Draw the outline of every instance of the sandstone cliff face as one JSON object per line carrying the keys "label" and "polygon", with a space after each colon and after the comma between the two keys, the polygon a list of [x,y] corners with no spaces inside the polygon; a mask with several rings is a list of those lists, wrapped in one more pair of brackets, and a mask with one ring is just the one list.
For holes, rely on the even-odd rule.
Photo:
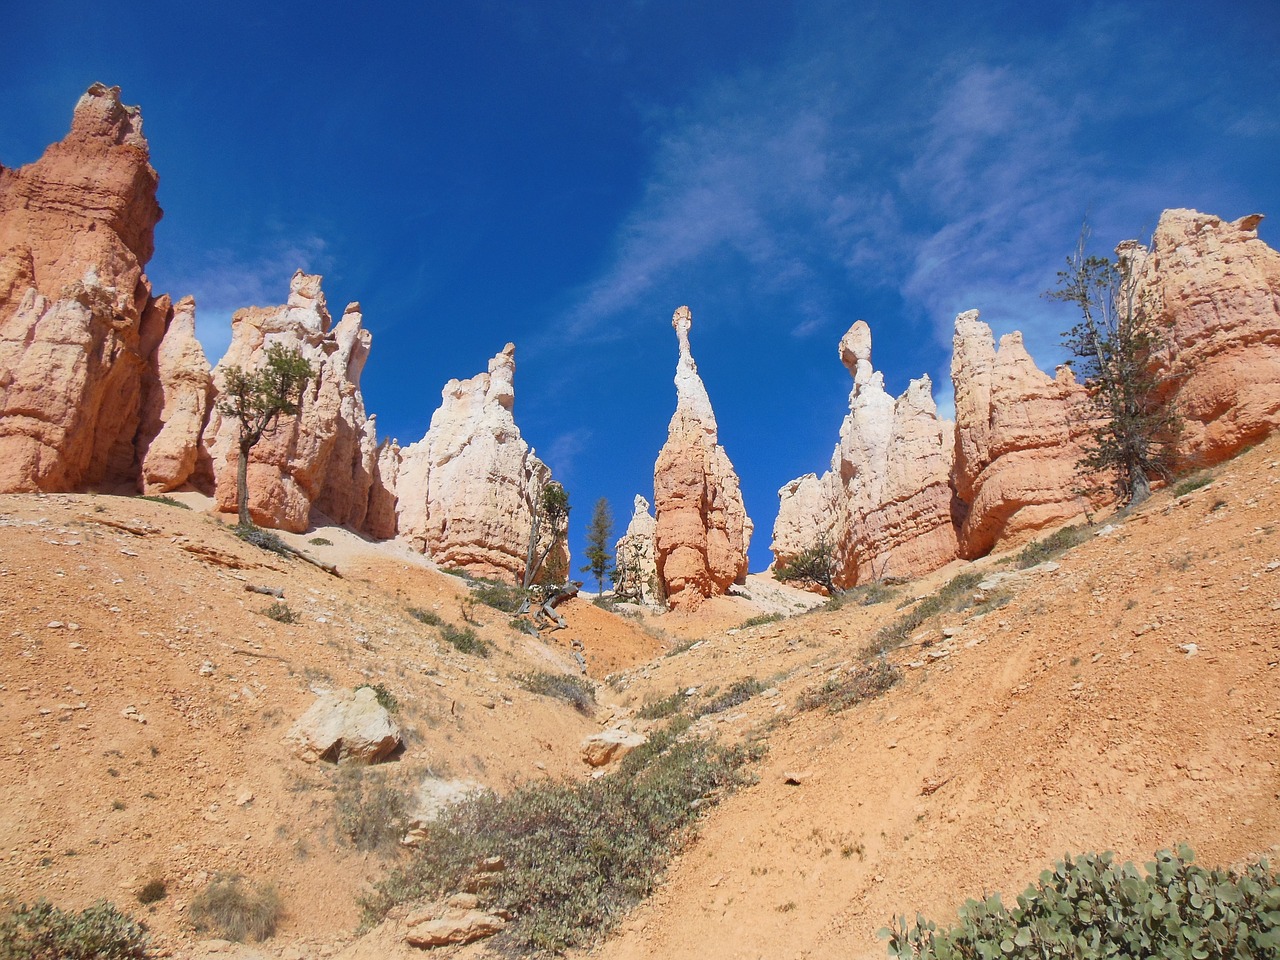
{"label": "sandstone cliff face", "polygon": [[149,354],[148,374],[144,380],[140,423],[135,446],[142,489],[149,494],[163,493],[180,487],[193,476],[202,449],[202,434],[209,412],[213,386],[208,362],[195,334],[195,301],[189,296],[171,308],[167,296],[152,302],[146,327],[159,326],[163,338]]}
{"label": "sandstone cliff face", "polygon": [[1081,443],[1090,429],[1090,410],[1084,388],[1076,383],[1068,367],[1061,367],[1054,379],[1040,371],[1024,347],[1020,332],[1003,336],[997,350],[990,327],[979,320],[977,311],[969,311],[956,317],[952,371],[957,417],[953,487],[969,510],[959,530],[960,555],[969,559],[987,554],[996,543],[1019,539],[1081,515],[1089,503],[1076,492],[1076,463],[1083,454]]}
{"label": "sandstone cliff face", "polygon": [[[276,342],[301,351],[316,373],[304,392],[298,415],[279,419],[275,428],[252,449],[248,471],[249,509],[253,523],[303,533],[308,527],[313,506],[322,511],[334,522],[360,528],[366,516],[377,450],[372,423],[365,415],[358,382],[370,345],[371,335],[363,329],[358,303],[348,307],[337,327],[332,330],[320,277],[297,272],[292,278],[288,303],[275,308],[247,308],[236,312],[232,321],[232,343],[212,374],[217,389],[228,366],[253,369],[262,364],[267,346]],[[220,510],[236,510],[237,424],[214,410],[205,433],[217,481],[215,495]]]}
{"label": "sandstone cliff face", "polygon": [[514,396],[515,346],[509,344],[489,362],[488,371],[466,380],[449,380],[442,392],[442,400],[423,439],[403,449],[395,482],[397,494],[397,525],[400,538],[446,567],[458,567],[481,576],[519,581],[524,575],[535,503],[542,486],[551,480],[550,472],[522,438],[513,417]]}
{"label": "sandstone cliff face", "polygon": [[832,548],[835,562],[833,581],[841,588],[888,576],[913,577],[934,570],[955,558],[957,551],[954,498],[950,486],[952,423],[938,419],[928,376],[915,380],[897,400],[884,391],[882,375],[871,368],[871,332],[865,322],[857,321],[840,341],[840,356],[854,380],[850,404],[828,472],[820,477],[810,473],[779,490],[780,508],[772,546],[777,567],[823,540]]}
{"label": "sandstone cliff face", "polygon": [[623,536],[615,543],[614,554],[618,571],[614,578],[616,593],[645,604],[658,604],[664,600],[657,572],[654,542],[656,530],[656,520],[650,512],[650,504],[643,496],[637,495],[634,500],[633,513]]}
{"label": "sandstone cliff face", "polygon": [[146,365],[142,325],[152,293],[142,270],[152,253],[152,232],[162,213],[156,199],[157,180],[138,109],[120,104],[119,89],[96,84],[77,103],[69,136],[48,148],[39,161],[17,170],[0,168],[0,491],[71,490],[91,485],[132,483],[136,475],[134,447]]}
{"label": "sandstone cliff face", "polygon": [[718,428],[710,402],[690,352],[688,334],[693,320],[687,307],[680,307],[672,318],[681,351],[676,371],[677,407],[670,424],[668,438],[657,458],[654,477],[656,526],[654,537],[657,575],[672,608],[693,610],[704,598],[726,593],[730,585],[742,581],[747,572],[747,552],[753,527],[742,500],[737,476],[718,438]]}
{"label": "sandstone cliff face", "polygon": [[1120,250],[1136,267],[1142,293],[1161,321],[1172,329],[1172,359],[1166,371],[1176,386],[1173,396],[1184,422],[1179,443],[1180,467],[1191,468],[1216,463],[1265,437],[1280,424],[1280,254],[1256,236],[1261,216],[1256,214],[1231,222],[1192,210],[1178,209],[1163,212],[1149,252],[1134,244]]}

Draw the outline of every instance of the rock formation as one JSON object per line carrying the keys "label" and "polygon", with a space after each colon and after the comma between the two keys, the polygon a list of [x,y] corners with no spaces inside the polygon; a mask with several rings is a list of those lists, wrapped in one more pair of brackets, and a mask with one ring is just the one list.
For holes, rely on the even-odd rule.
{"label": "rock formation", "polygon": [[[442,392],[442,400],[423,439],[403,449],[396,479],[398,536],[445,567],[460,567],[478,575],[518,581],[524,576],[535,507],[542,487],[551,480],[550,472],[522,438],[514,420],[514,344],[509,344],[489,362],[488,371],[466,380],[449,380]],[[568,560],[562,546],[557,546],[566,569]]]}
{"label": "rock formation", "polygon": [[[350,304],[333,330],[319,276],[296,272],[292,278],[287,304],[271,308],[249,307],[236,312],[232,320],[232,342],[213,374],[216,388],[230,366],[252,371],[262,364],[267,347],[274,342],[300,350],[316,373],[304,391],[298,415],[279,419],[275,427],[252,449],[248,471],[249,511],[255,524],[301,532],[309,528],[313,506],[335,523],[361,528],[367,514],[377,455],[372,418],[366,417],[358,383],[372,338],[363,328],[358,304]],[[235,511],[238,425],[215,409],[205,433],[217,480],[215,496],[220,510]]]}
{"label": "rock formation", "polygon": [[676,371],[677,407],[670,423],[668,437],[657,459],[654,478],[656,519],[654,539],[657,575],[672,608],[693,610],[706,597],[724,594],[733,583],[742,581],[747,572],[747,552],[753,527],[742,501],[738,479],[724,449],[719,445],[716,418],[690,352],[688,336],[692,321],[688,307],[680,307],[672,318],[681,351]]}
{"label": "rock formation", "polygon": [[1173,397],[1184,423],[1179,443],[1180,466],[1185,469],[1216,463],[1265,437],[1280,424],[1280,254],[1256,236],[1261,215],[1255,214],[1230,222],[1191,210],[1165,210],[1155,231],[1150,252],[1136,244],[1123,244],[1118,252],[1130,260],[1140,280],[1141,295],[1172,332],[1172,359],[1166,371],[1174,386]]}
{"label": "rock formation", "polygon": [[614,576],[615,595],[646,604],[657,604],[664,600],[657,571],[654,543],[656,522],[650,511],[650,505],[643,496],[637,495],[634,500],[633,514],[623,536],[615,543],[614,550],[617,572]]}
{"label": "rock formation", "polygon": [[148,494],[162,493],[176,489],[186,483],[195,471],[202,448],[202,434],[209,411],[213,386],[208,362],[195,334],[195,301],[189,296],[172,308],[166,295],[152,302],[149,312],[157,315],[153,323],[143,325],[158,327],[163,336],[154,350],[146,350],[150,357],[148,376],[144,379],[140,424],[135,445],[142,488]]}
{"label": "rock formation", "polygon": [[135,447],[146,366],[143,324],[152,295],[143,270],[153,251],[153,231],[162,214],[156,199],[158,178],[151,164],[139,109],[121,104],[118,89],[94,84],[76,105],[70,133],[34,163],[16,170],[0,168],[0,491],[65,490],[135,482]]}
{"label": "rock formation", "polygon": [[368,764],[376,763],[390,756],[401,744],[399,728],[388,712],[378,701],[376,691],[365,685],[353,691],[347,690],[321,694],[308,710],[291,727],[285,738],[299,758],[309,763],[324,761],[336,763],[345,760]]}
{"label": "rock formation", "polygon": [[990,327],[979,320],[977,311],[969,311],[956,317],[952,369],[956,409],[954,489],[968,509],[959,530],[960,554],[967,559],[984,555],[998,542],[1011,542],[1081,515],[1089,504],[1077,491],[1076,464],[1083,453],[1081,443],[1089,431],[1091,412],[1083,386],[1076,383],[1069,368],[1062,365],[1053,379],[1039,370],[1026,350],[1020,332],[1003,335],[997,350]]}
{"label": "rock formation", "polygon": [[928,376],[913,381],[896,401],[884,390],[883,375],[871,367],[871,334],[866,322],[857,321],[840,341],[840,357],[855,381],[829,472],[819,477],[810,473],[779,490],[780,506],[772,547],[777,567],[823,541],[833,550],[833,582],[841,588],[887,576],[906,577],[921,575],[946,564],[956,556],[955,502],[950,485],[952,423],[938,419]]}

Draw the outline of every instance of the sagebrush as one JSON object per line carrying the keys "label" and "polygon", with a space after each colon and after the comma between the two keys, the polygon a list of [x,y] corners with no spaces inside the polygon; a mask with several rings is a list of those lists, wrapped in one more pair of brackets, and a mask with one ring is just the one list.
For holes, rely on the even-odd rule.
{"label": "sagebrush", "polygon": [[[366,923],[378,922],[396,904],[426,898],[435,899],[462,889],[475,889],[486,909],[508,911],[516,920],[498,938],[499,948],[553,953],[596,942],[653,889],[671,855],[682,845],[699,814],[745,778],[744,767],[753,756],[749,749],[724,747],[704,739],[680,739],[688,721],[656,732],[648,743],[629,754],[614,773],[593,781],[570,783],[539,781],[522,786],[504,798],[486,792],[449,807],[430,828],[430,835],[411,861],[382,880],[363,902]],[[497,857],[505,869],[486,873],[480,865]]]}
{"label": "sagebrush", "polygon": [[271,883],[251,884],[238,874],[218,874],[192,899],[188,911],[189,918],[198,932],[212,932],[222,939],[240,943],[248,939],[261,941],[273,936],[283,911],[282,903],[276,888]]}

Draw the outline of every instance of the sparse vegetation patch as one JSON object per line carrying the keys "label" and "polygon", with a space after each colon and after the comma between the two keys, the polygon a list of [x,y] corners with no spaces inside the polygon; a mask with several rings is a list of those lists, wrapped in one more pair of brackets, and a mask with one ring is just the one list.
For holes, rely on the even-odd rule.
{"label": "sparse vegetation patch", "polygon": [[264,615],[270,619],[280,623],[293,625],[301,622],[301,616],[295,612],[285,603],[281,601],[276,601],[264,610]]}
{"label": "sparse vegetation patch", "polygon": [[765,689],[765,685],[754,677],[744,677],[734,682],[728,689],[699,705],[696,711],[698,717],[725,711],[744,703]]}
{"label": "sparse vegetation patch", "polygon": [[642,719],[663,719],[679,712],[684,704],[685,698],[682,691],[677,690],[666,697],[646,700],[636,711],[636,716]]}
{"label": "sparse vegetation patch", "polygon": [[308,540],[308,543],[315,546],[332,546],[334,542],[324,537],[317,536]]}
{"label": "sparse vegetation patch", "polygon": [[284,556],[291,555],[291,550],[278,535],[271,531],[263,529],[252,524],[238,524],[231,529],[235,536],[244,541],[260,548]]}
{"label": "sparse vegetation patch", "polygon": [[283,910],[281,900],[273,884],[266,883],[258,885],[247,883],[240,874],[218,874],[204,888],[192,898],[188,911],[189,918],[198,932],[211,931],[223,939],[239,943],[249,939],[261,941],[273,936]]}
{"label": "sparse vegetation patch", "polygon": [[915,960],[958,960],[962,958],[1009,958],[1013,960],[1060,957],[1090,960],[1118,957],[1157,957],[1180,960],[1276,957],[1280,949],[1280,881],[1265,861],[1251,865],[1242,873],[1218,869],[1209,870],[1194,864],[1191,849],[1181,845],[1177,852],[1160,851],[1142,873],[1132,863],[1116,864],[1111,853],[1066,857],[1018,897],[1015,908],[1005,907],[997,894],[983,901],[969,900],[960,908],[958,924],[944,929],[920,916],[909,926],[904,916],[880,935],[888,939],[890,956]]}
{"label": "sparse vegetation patch", "polygon": [[878,658],[872,662],[827,678],[822,684],[804,691],[797,700],[797,710],[808,711],[826,708],[829,713],[837,713],[857,704],[881,696],[901,680],[902,671],[883,658]]}
{"label": "sparse vegetation patch", "polygon": [[1087,526],[1074,525],[1061,528],[1049,536],[1030,544],[1016,555],[1014,564],[1017,569],[1027,569],[1057,557],[1074,547],[1089,540],[1092,533]]}
{"label": "sparse vegetation patch", "polygon": [[395,713],[399,711],[399,704],[397,698],[382,684],[372,684],[366,683],[356,687],[357,690],[366,688],[371,689],[374,693],[378,703],[389,713]]}
{"label": "sparse vegetation patch", "polygon": [[461,653],[488,658],[490,650],[490,645],[480,638],[471,627],[460,628],[448,623],[443,623],[440,628],[441,637]]}
{"label": "sparse vegetation patch", "polygon": [[433,611],[415,607],[410,607],[406,610],[415,620],[426,625],[435,626],[442,626],[446,623],[440,616]]}
{"label": "sparse vegetation patch", "polygon": [[472,592],[475,599],[481,603],[508,614],[516,612],[524,601],[525,597],[525,591],[517,587],[490,580],[475,580],[472,586]]}
{"label": "sparse vegetation patch", "polygon": [[369,851],[395,849],[405,832],[406,817],[409,813],[410,799],[405,793],[389,785],[383,773],[354,765],[339,767],[334,803],[334,820],[339,835],[358,849]]}
{"label": "sparse vegetation patch", "polygon": [[1204,487],[1211,483],[1214,479],[1212,474],[1206,472],[1183,480],[1175,486],[1173,492],[1175,497],[1181,497]]}
{"label": "sparse vegetation patch", "polygon": [[185,510],[192,509],[185,503],[167,495],[142,495],[139,499],[150,501]]}
{"label": "sparse vegetation patch", "polygon": [[753,627],[762,626],[778,622],[785,618],[779,613],[768,613],[758,615],[750,618],[739,625],[739,629],[745,629]]}
{"label": "sparse vegetation patch", "polygon": [[935,593],[920,600],[897,620],[881,628],[877,633],[873,642],[863,653],[868,656],[879,655],[902,646],[917,629],[928,620],[943,613],[964,609],[972,600],[972,594],[983,576],[975,571],[956,576]]}
{"label": "sparse vegetation patch", "polygon": [[422,898],[438,898],[462,889],[475,890],[486,909],[509,911],[517,920],[498,937],[500,947],[531,952],[556,952],[597,942],[652,890],[673,853],[682,846],[699,814],[746,778],[744,767],[755,755],[743,748],[728,748],[704,739],[678,739],[686,724],[669,725],[624,759],[615,773],[586,783],[535,782],[519,788],[504,798],[487,792],[448,807],[410,863],[383,879],[362,903],[367,924],[379,921],[394,905]]}
{"label": "sparse vegetation patch", "polygon": [[148,957],[148,939],[145,926],[122,913],[112,904],[103,899],[79,913],[65,911],[41,899],[32,905],[21,904],[0,920],[0,960],[131,960]]}
{"label": "sparse vegetation patch", "polygon": [[596,706],[595,691],[594,686],[589,680],[571,675],[539,671],[514,677],[521,687],[537,695],[546,696],[562,700],[568,703],[585,716],[593,716]]}

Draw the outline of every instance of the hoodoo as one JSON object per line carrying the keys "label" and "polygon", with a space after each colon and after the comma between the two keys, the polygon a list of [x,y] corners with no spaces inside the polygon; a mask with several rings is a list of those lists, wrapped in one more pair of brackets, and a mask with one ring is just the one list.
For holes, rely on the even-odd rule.
{"label": "hoodoo", "polygon": [[657,575],[672,609],[693,609],[708,597],[721,595],[747,574],[747,553],[753,525],[745,510],[736,473],[718,438],[718,427],[710,401],[690,351],[689,336],[692,320],[688,307],[682,306],[672,315],[680,352],[675,378],[678,405],[669,425],[668,437],[655,464],[654,484],[656,521],[654,538]]}

